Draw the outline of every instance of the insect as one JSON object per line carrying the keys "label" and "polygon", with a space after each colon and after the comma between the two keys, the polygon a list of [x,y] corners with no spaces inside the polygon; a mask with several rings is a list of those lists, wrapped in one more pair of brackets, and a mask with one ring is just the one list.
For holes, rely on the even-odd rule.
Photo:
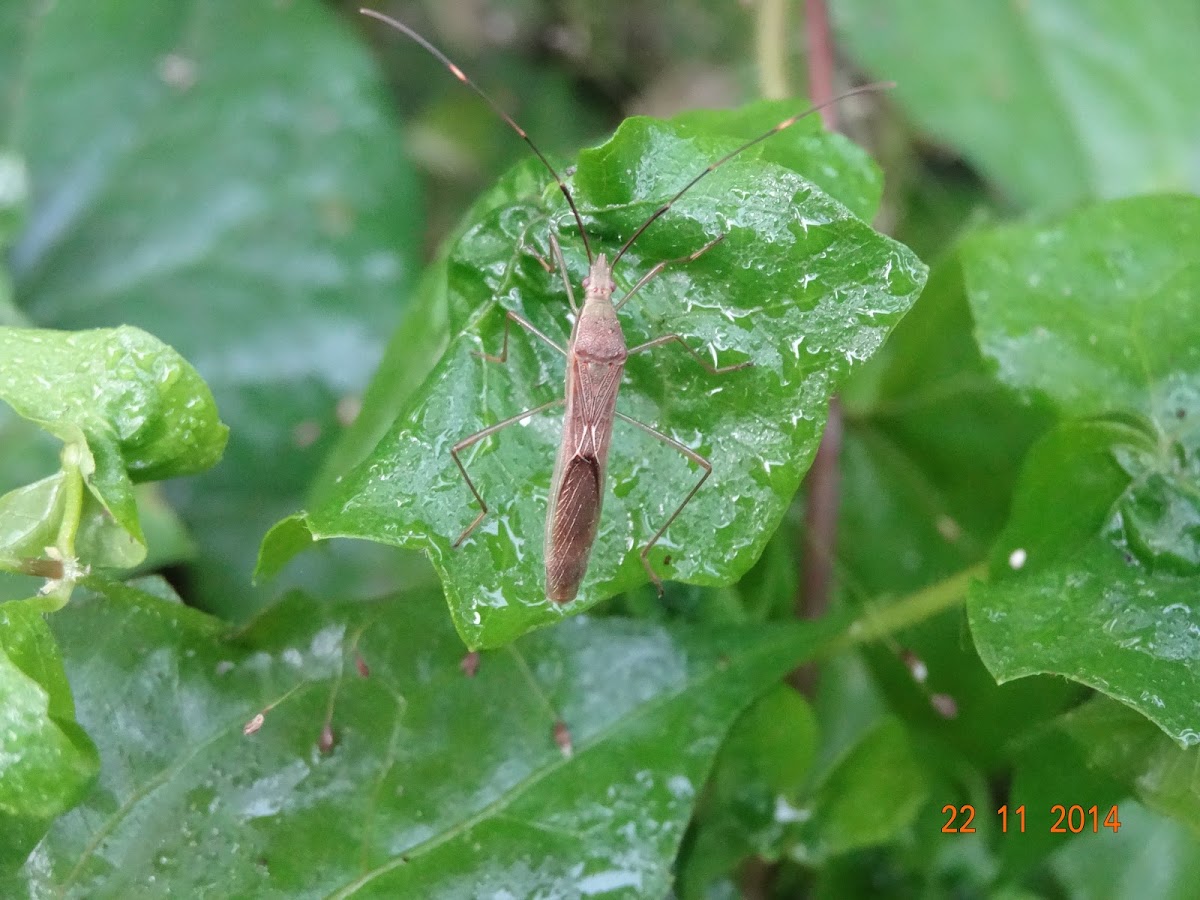
{"label": "insect", "polygon": [[[450,449],[451,457],[481,509],[452,545],[458,549],[486,517],[489,507],[464,466],[460,453],[486,438],[533,415],[565,405],[562,436],[552,476],[545,527],[546,598],[562,605],[575,599],[584,578],[600,520],[609,447],[615,420],[620,419],[679,452],[702,470],[699,479],[641,550],[640,561],[661,596],[663,582],[650,564],[649,553],[712,474],[712,463],[686,445],[615,409],[627,357],[676,342],[701,366],[712,375],[724,375],[754,364],[750,361],[722,367],[712,365],[678,334],[667,334],[628,349],[617,312],[666,267],[693,262],[725,239],[724,233],[687,256],[658,262],[614,303],[613,269],[638,238],[700,180],[741,153],[817,111],[848,96],[892,86],[883,84],[864,85],[788,118],[708,166],[659,207],[629,237],[609,262],[607,253],[593,253],[581,216],[565,181],[519,125],[442,52],[408,26],[376,10],[364,9],[359,11],[401,32],[438,59],[458,80],[478,94],[529,147],[550,174],[568,203],[589,261],[589,273],[582,281],[583,305],[578,307],[558,240],[552,230],[549,236],[553,265],[561,275],[574,320],[567,347],[561,346],[517,313],[507,310],[500,354],[477,354],[493,363],[506,363],[511,324],[516,323],[566,358],[565,397],[529,409],[465,437]],[[549,272],[554,267],[538,258]]]}

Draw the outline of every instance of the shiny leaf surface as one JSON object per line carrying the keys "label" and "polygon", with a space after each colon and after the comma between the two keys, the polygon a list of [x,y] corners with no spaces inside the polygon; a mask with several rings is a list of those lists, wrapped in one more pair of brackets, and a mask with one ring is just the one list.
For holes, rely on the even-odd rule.
{"label": "shiny leaf surface", "polygon": [[[87,565],[129,567],[145,556],[145,543],[137,513],[133,483],[195,473],[211,466],[220,458],[227,436],[208,388],[193,368],[176,352],[140,329],[124,327],[78,332],[0,328],[0,397],[21,415],[64,441],[61,472],[0,496],[0,554],[11,568],[18,558],[42,558],[46,547],[55,545],[63,527],[75,533],[73,553]],[[76,486],[80,481],[87,491],[82,497]]]}
{"label": "shiny leaf surface", "polygon": [[[752,361],[753,367],[722,375],[708,374],[677,345],[630,358],[618,408],[709,458],[714,474],[650,555],[652,564],[669,579],[708,585],[729,583],[749,569],[779,521],[817,447],[829,397],[851,370],[874,352],[920,291],[926,270],[907,249],[877,234],[803,176],[804,168],[853,172],[849,192],[862,207],[862,158],[844,142],[800,134],[790,158],[799,171],[747,155],[712,173],[646,232],[618,269],[618,297],[657,261],[685,257],[721,233],[728,238],[695,262],[668,269],[621,312],[629,347],[666,333],[680,333],[695,351],[718,366]],[[464,461],[491,508],[482,525],[458,552],[449,545],[476,514],[470,496],[449,455],[449,447],[474,432],[562,395],[563,361],[554,349],[515,328],[507,368],[483,361],[475,354],[500,352],[505,309],[516,310],[563,347],[570,329],[562,279],[545,271],[524,247],[548,256],[547,228],[559,229],[576,295],[587,265],[558,192],[533,163],[519,167],[476,204],[446,262],[447,288],[429,288],[445,305],[406,337],[419,346],[444,347],[443,355],[387,435],[308,514],[307,527],[318,537],[348,536],[425,549],[442,577],[455,623],[469,646],[497,646],[565,614],[544,595],[543,524],[561,413],[535,416],[464,452]],[[603,146],[580,154],[574,188],[594,246],[611,254],[661,204],[713,159],[737,145],[725,135],[647,119],[631,119]],[[699,478],[698,469],[673,449],[618,421],[610,455],[604,514],[580,598],[565,610],[573,613],[647,580],[638,553]],[[779,120],[778,104],[736,118],[738,129],[752,136]],[[260,564],[270,568],[285,554],[268,538]]]}
{"label": "shiny leaf surface", "polygon": [[73,704],[59,652],[41,613],[33,604],[16,601],[0,604],[0,877],[21,865],[54,818],[78,803],[96,773],[99,764],[94,746],[75,721]]}
{"label": "shiny leaf surface", "polygon": [[1001,380],[1050,400],[1069,421],[1039,443],[1026,462],[1010,520],[996,547],[991,579],[971,592],[971,628],[984,661],[1000,681],[1040,671],[1067,675],[1135,707],[1183,744],[1195,743],[1200,732],[1200,628],[1194,588],[1200,562],[1200,331],[1191,312],[1200,293],[1200,271],[1188,249],[1200,234],[1200,199],[1165,197],[1119,201],[1086,209],[1054,225],[1002,228],[972,240],[963,255],[967,285],[984,352],[996,362]]}
{"label": "shiny leaf surface", "polygon": [[12,96],[17,148],[27,162],[32,189],[25,223],[10,254],[18,306],[37,324],[65,328],[136,324],[177,348],[207,379],[233,429],[225,465],[192,482],[171,486],[171,497],[197,539],[202,561],[192,581],[203,603],[231,614],[228,602],[259,603],[244,586],[255,546],[270,523],[299,505],[318,460],[340,430],[337,403],[362,391],[410,280],[419,224],[414,181],[397,146],[395,122],[369,56],[321,3],[307,0],[282,4],[217,0],[150,5],[129,0],[100,5],[83,0],[55,2],[29,4],[18,18],[14,50],[22,61],[14,83],[0,87],[0,95]]}
{"label": "shiny leaf surface", "polygon": [[[516,896],[557,896],[579,890],[661,899],[670,884],[669,866],[725,730],[751,699],[836,632],[834,624],[743,629],[671,629],[627,621],[578,619],[482,657],[474,678],[463,673],[461,647],[436,594],[365,603],[318,603],[293,596],[242,631],[230,634],[213,619],[129,587],[96,585],[102,593],[75,602],[52,620],[77,696],[80,721],[98,736],[102,779],[79,808],[60,819],[7,893],[54,890],[70,896],[115,897],[141,892],[256,894],[269,889],[295,896],[430,896],[512,891]],[[556,715],[567,724],[574,754],[566,756],[552,737]],[[322,744],[322,721],[332,709],[330,740]],[[113,717],[110,698],[121,691],[121,715]],[[242,733],[259,711],[265,714],[257,731]],[[116,613],[123,626],[104,630]]]}

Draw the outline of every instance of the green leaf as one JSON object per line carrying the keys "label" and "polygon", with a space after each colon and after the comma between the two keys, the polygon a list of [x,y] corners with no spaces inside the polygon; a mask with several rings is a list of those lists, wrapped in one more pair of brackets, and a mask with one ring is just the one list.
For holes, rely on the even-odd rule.
{"label": "green leaf", "polygon": [[219,422],[210,391],[194,369],[174,350],[137,328],[125,327],[71,333],[33,329],[0,328],[0,396],[22,416],[39,424],[68,444],[82,433],[97,460],[99,481],[112,469],[124,468],[132,481],[149,481],[197,473],[219,461],[229,430]]}
{"label": "green leaf", "polygon": [[1029,454],[1011,517],[997,545],[990,581],[973,589],[969,603],[972,629],[984,662],[1000,681],[1040,671],[1066,675],[1132,705],[1182,743],[1195,743],[1200,730],[1195,694],[1200,687],[1200,644],[1196,639],[1194,584],[1200,569],[1200,334],[1194,313],[1200,290],[1200,272],[1186,247],[1200,235],[1200,199],[1179,197],[1119,201],[1085,210],[1055,225],[1010,227],[972,240],[964,256],[967,281],[984,351],[996,361],[1001,379],[1053,401],[1064,415],[1093,418],[1063,425]]}
{"label": "green leaf", "polygon": [[1195,895],[1195,886],[1200,878],[1200,846],[1193,831],[1156,815],[1135,802],[1125,802],[1119,806],[1121,827],[1115,835],[1107,828],[1096,834],[1086,833],[1061,850],[1051,862],[1052,870],[1067,887],[1064,895],[1072,900],[1091,900],[1096,897],[1111,900],[1142,900],[1148,896],[1168,900],[1189,900]]}
{"label": "green leaf", "polygon": [[63,528],[74,532],[73,556],[89,567],[131,568],[144,560],[147,548],[136,511],[123,510],[126,520],[118,522],[95,492],[83,493],[79,509],[71,509],[72,495],[79,493],[73,486],[80,476],[67,468],[43,480],[0,496],[0,550],[3,554],[2,566],[19,571],[29,571],[21,566],[24,561],[45,559],[47,549],[56,547]]}
{"label": "green leaf", "polygon": [[196,537],[202,560],[189,579],[203,603],[227,613],[246,614],[260,600],[243,588],[257,544],[269,524],[300,505],[318,464],[341,430],[337,405],[351,406],[376,364],[412,276],[420,236],[420,203],[379,74],[365,48],[325,4],[309,0],[281,4],[215,0],[155,5],[66,0],[32,4],[17,22],[22,63],[16,84],[17,149],[27,161],[33,186],[27,221],[10,254],[19,305],[36,323],[70,329],[130,322],[174,345],[206,377],[233,431],[223,466],[190,483],[171,486],[169,496]]}
{"label": "green leaf", "polygon": [[1154,0],[1134,5],[1118,0],[1041,0],[1031,3],[963,3],[952,0],[900,3],[881,0],[846,0],[832,7],[838,32],[847,49],[876,75],[897,80],[896,96],[915,120],[938,139],[955,147],[1016,200],[1025,206],[1062,209],[1084,198],[1114,197],[1159,191],[1200,189],[1200,164],[1194,149],[1200,138],[1200,116],[1191,69],[1195,46],[1200,42],[1200,8],[1191,0]]}
{"label": "green leaf", "polygon": [[1132,705],[1183,744],[1196,744],[1200,730],[1195,699],[1200,688],[1200,652],[1196,646],[1193,612],[1195,579],[1153,572],[1125,546],[1120,531],[1120,500],[1138,485],[1120,466],[1118,458],[1145,450],[1146,436],[1122,424],[1093,422],[1062,426],[1033,448],[1017,493],[1011,521],[998,542],[990,580],[973,585],[968,602],[972,632],[982,658],[996,679],[1005,681],[1042,671],[1067,676]]}
{"label": "green leaf", "polygon": [[[693,263],[672,268],[642,290],[621,316],[629,346],[678,331],[700,355],[721,365],[750,361],[754,367],[720,376],[708,374],[677,346],[629,359],[619,409],[709,457],[714,474],[651,554],[652,565],[671,579],[703,585],[730,584],[752,565],[785,511],[817,446],[829,396],[855,367],[876,349],[919,293],[926,270],[905,248],[877,234],[796,172],[769,161],[738,159],[706,178],[645,233],[618,269],[618,294],[658,261],[687,256],[721,233],[729,238]],[[548,274],[521,246],[536,246],[547,256],[547,228],[561,228],[571,281],[578,287],[587,269],[581,246],[571,235],[560,196],[533,162],[516,169],[477,204],[447,262],[446,305],[406,338],[414,345],[445,347],[444,355],[384,439],[311,510],[306,521],[314,537],[358,537],[426,551],[439,571],[456,625],[469,647],[493,647],[562,617],[565,611],[545,598],[542,550],[546,499],[561,426],[553,415],[538,416],[464,452],[464,461],[491,508],[482,525],[456,553],[450,545],[475,515],[470,493],[453,465],[448,449],[468,434],[562,395],[563,361],[553,350],[516,328],[506,369],[475,356],[500,351],[505,308],[518,311],[562,346],[569,336],[561,276]],[[649,119],[631,119],[604,146],[582,153],[573,179],[594,247],[610,253],[668,198],[736,141]],[[620,422],[613,436],[603,517],[587,577],[571,613],[645,582],[639,551],[698,480],[697,469],[673,449]],[[821,145],[825,169],[861,171],[862,163],[841,140]],[[270,565],[280,554],[268,543],[263,552]],[[774,122],[779,111],[771,106],[762,120]]]}
{"label": "green leaf", "polygon": [[[227,435],[206,386],[192,368],[170,348],[135,328],[66,333],[25,329],[0,329],[0,395],[26,420],[37,423],[63,440],[62,467],[58,473],[0,496],[0,567],[45,577],[46,608],[55,608],[68,600],[76,577],[88,567],[133,567],[146,557],[146,544],[137,508],[134,481],[187,474],[212,464],[219,457]],[[41,463],[41,450],[26,441],[29,456]]]}
{"label": "green leaf", "polygon": [[1044,395],[1069,417],[1134,412],[1152,419],[1168,439],[1196,439],[1198,391],[1193,373],[1200,365],[1200,345],[1194,309],[1200,271],[1189,247],[1200,238],[1200,197],[1144,197],[1095,205],[1050,224],[1009,226],[978,234],[964,244],[962,265],[981,348],[996,363],[1000,379],[1021,390]]}
{"label": "green leaf", "polygon": [[[669,867],[723,734],[749,700],[836,633],[837,623],[744,629],[670,629],[623,620],[575,620],[483,657],[474,679],[461,671],[462,648],[435,593],[370,603],[318,603],[293,596],[242,631],[226,635],[217,621],[125,586],[97,584],[102,593],[76,601],[52,619],[76,692],[80,720],[97,738],[103,763],[100,782],[80,807],[58,820],[7,894],[49,891],[100,897],[130,896],[147,886],[185,896],[202,890],[228,896],[260,893],[266,885],[292,896],[344,896],[355,890],[383,896],[432,896],[506,889],[516,896],[557,896],[586,887],[657,899],[669,890]],[[568,725],[575,752],[567,758],[551,738],[556,715]],[[318,749],[323,720],[332,709],[332,748]],[[245,736],[242,727],[263,711],[261,729]],[[121,715],[113,716],[113,696],[120,694]]]}
{"label": "green leaf", "polygon": [[776,816],[777,804],[795,794],[808,774],[816,751],[817,729],[814,713],[802,696],[787,684],[774,686],[736,720],[720,753],[702,806],[697,815],[692,839],[681,856],[678,894],[685,899],[704,897],[712,882],[734,874],[747,857],[777,858],[785,825]]}
{"label": "green leaf", "polygon": [[70,333],[31,329],[0,328],[0,396],[23,418],[39,424],[64,442],[62,471],[0,497],[0,559],[10,569],[21,560],[43,558],[47,547],[55,546],[61,560],[77,557],[86,565],[130,567],[145,557],[145,543],[137,513],[133,483],[195,473],[219,460],[227,435],[206,385],[192,367],[171,348],[134,327]]}
{"label": "green leaf", "polygon": [[1101,696],[1060,717],[1055,725],[1073,741],[1088,767],[1107,777],[1118,779],[1142,804],[1191,828],[1194,833],[1200,834],[1200,786],[1195,777],[1200,758],[1200,750],[1193,746],[1182,749],[1138,713]]}
{"label": "green leaf", "polygon": [[58,649],[44,620],[34,604],[16,601],[0,604],[0,878],[20,866],[53,820],[81,799],[100,765],[94,746],[75,721],[74,706]]}
{"label": "green leaf", "polygon": [[902,723],[893,718],[888,718],[863,736],[823,779],[810,796],[799,808],[792,811],[795,823],[789,831],[787,842],[789,857],[804,863],[815,864],[830,856],[891,841],[906,831],[924,806],[928,790],[926,781]]}
{"label": "green leaf", "polygon": [[[870,221],[879,209],[883,185],[879,168],[850,141],[841,134],[824,132],[819,115],[814,114],[748,152],[770,162],[804,174],[825,193],[839,201],[864,221]],[[735,110],[692,110],[682,113],[671,120],[681,137],[695,139],[716,135],[724,135],[739,141],[758,136],[778,123],[800,112],[797,100],[791,99],[755,103]],[[602,199],[606,186],[602,182],[588,186],[598,202]],[[824,166],[835,153],[840,164],[836,170]],[[681,180],[692,173],[684,167],[676,171]],[[629,159],[630,167],[637,167],[639,160]],[[692,161],[684,156],[685,167]]]}
{"label": "green leaf", "polygon": [[[1011,785],[1005,798],[995,802],[996,808],[1003,802],[1008,808],[1008,832],[1000,837],[1000,849],[1006,877],[1011,880],[1026,874],[1065,844],[1078,839],[1064,824],[1060,833],[1050,831],[1059,816],[1053,807],[1078,805],[1085,809],[1096,805],[1101,826],[1111,807],[1129,799],[1129,790],[1110,773],[1088,763],[1093,750],[1066,733],[1063,725],[1076,714],[1072,711],[1046,723],[1040,723],[1030,731],[1010,741],[1014,761]],[[1169,744],[1170,740],[1144,718],[1142,724]],[[1024,810],[1025,830],[1021,832],[1021,806]],[[1130,716],[1138,715],[1123,707]],[[1110,736],[1100,738],[1108,744]]]}

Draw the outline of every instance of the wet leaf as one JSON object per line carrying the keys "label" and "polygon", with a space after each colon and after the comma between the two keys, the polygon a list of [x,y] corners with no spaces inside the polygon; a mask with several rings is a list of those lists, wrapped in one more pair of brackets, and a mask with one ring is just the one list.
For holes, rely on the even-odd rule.
{"label": "wet leaf", "polygon": [[1200,712],[1196,699],[1200,684],[1200,649],[1196,640],[1194,579],[1149,571],[1124,544],[1118,531],[1120,499],[1137,485],[1113,457],[1123,450],[1144,451],[1146,436],[1120,424],[1099,422],[1061,427],[1033,449],[1015,499],[1012,519],[998,542],[990,580],[974,585],[968,603],[972,630],[981,658],[1001,682],[1040,671],[1068,676],[1133,706],[1182,743],[1195,744],[1200,727]]}
{"label": "wet leaf", "polygon": [[405,296],[418,246],[420,205],[386,94],[368,53],[323,3],[301,0],[281,4],[215,0],[155,5],[64,0],[29,4],[18,18],[14,51],[23,60],[15,85],[0,85],[0,96],[13,95],[16,149],[28,163],[32,190],[24,229],[16,236],[10,257],[18,304],[35,323],[64,328],[137,324],[177,349],[204,375],[233,431],[223,466],[193,481],[169,486],[170,498],[196,537],[202,563],[189,573],[199,601],[227,613],[247,614],[258,601],[245,587],[255,546],[270,523],[299,506],[317,465],[340,431],[337,403],[354,399],[368,379]]}
{"label": "wet leaf", "polygon": [[784,841],[788,855],[797,861],[814,864],[830,856],[891,841],[908,829],[925,803],[929,789],[902,723],[889,717],[866,733],[824,777],[808,797],[791,812],[793,822]]}
{"label": "wet leaf", "polygon": [[838,32],[848,49],[876,75],[897,80],[896,97],[921,126],[962,153],[1022,205],[1062,209],[1082,199],[1125,196],[1160,191],[1200,189],[1200,162],[1194,150],[1200,138],[1200,107],[1195,102],[1191,63],[1200,35],[1200,8],[1190,0],[1159,0],[1133,5],[1117,0],[1040,0],[1030,3],[961,3],[951,0],[899,3],[882,0],[847,0],[832,6]]}
{"label": "wet leaf", "polygon": [[814,713],[803,697],[787,684],[774,686],[737,719],[718,757],[706,794],[693,826],[694,834],[681,856],[678,894],[685,899],[705,897],[713,881],[734,875],[746,857],[778,858],[785,825],[777,816],[777,809],[801,788],[813,762],[818,735]]}
{"label": "wet leaf", "polygon": [[1061,717],[1055,725],[1076,744],[1078,752],[1088,767],[1106,777],[1116,779],[1144,805],[1200,833],[1200,786],[1195,777],[1200,760],[1200,750],[1193,746],[1181,748],[1134,710],[1105,698],[1097,698]]}
{"label": "wet leaf", "polygon": [[[714,474],[651,554],[652,564],[669,579],[708,585],[732,583],[752,565],[783,514],[817,446],[829,397],[852,369],[872,354],[919,293],[926,270],[905,248],[877,234],[797,172],[757,158],[741,158],[716,171],[645,233],[618,269],[618,295],[657,261],[687,256],[721,233],[729,238],[694,263],[670,269],[643,289],[621,314],[629,347],[674,331],[717,366],[752,361],[753,368],[712,376],[675,345],[629,359],[618,409],[653,426],[711,460]],[[440,574],[456,625],[469,647],[502,645],[531,628],[557,621],[565,611],[545,599],[542,544],[547,495],[562,413],[536,416],[464,452],[464,460],[490,507],[488,516],[459,552],[449,545],[476,515],[470,496],[449,455],[450,446],[475,431],[561,396],[564,370],[560,355],[518,328],[511,338],[508,367],[487,363],[474,354],[500,352],[505,308],[518,311],[562,346],[570,325],[561,277],[547,273],[521,245],[547,253],[547,228],[559,229],[576,294],[587,265],[560,196],[533,162],[516,169],[474,207],[446,263],[447,288],[428,285],[427,303],[444,294],[446,303],[406,337],[415,345],[446,348],[438,363],[381,442],[311,509],[306,522],[313,535],[359,537],[427,551]],[[736,143],[728,137],[646,119],[632,119],[606,145],[581,153],[573,184],[595,248],[611,254],[660,204]],[[587,577],[572,613],[646,581],[638,552],[695,484],[699,471],[676,451],[619,422],[613,436],[603,517]],[[804,139],[812,167],[861,173],[863,162],[843,141]],[[260,564],[274,566],[282,554],[268,537]],[[760,116],[767,126],[777,121],[778,108],[770,105]]]}
{"label": "wet leaf", "polygon": [[[55,545],[62,526],[76,533],[73,552],[87,565],[128,567],[137,564],[146,552],[134,494],[134,483],[194,473],[215,464],[224,447],[228,429],[219,421],[210,391],[193,368],[171,348],[135,327],[75,332],[0,327],[0,397],[24,418],[43,427],[63,441],[63,468],[57,473],[0,497],[0,555],[9,569],[21,558],[43,558],[46,547]],[[87,493],[75,498],[80,479]]]}
{"label": "wet leaf", "polygon": [[[234,634],[197,612],[120,585],[97,585],[102,593],[74,603],[52,620],[76,692],[80,721],[98,738],[102,765],[100,781],[81,806],[59,820],[6,894],[51,891],[94,897],[130,896],[146,889],[189,895],[202,890],[230,896],[273,890],[296,896],[416,896],[512,892],[517,896],[555,896],[587,888],[658,899],[669,889],[671,861],[724,732],[749,700],[836,633],[836,624],[742,629],[673,629],[621,620],[575,620],[482,657],[471,679],[460,668],[463,650],[435,593],[370,603],[318,603],[294,596]],[[559,716],[569,729],[574,754],[565,757],[552,736]],[[332,740],[318,746],[330,708]],[[122,624],[119,634],[108,627],[116,610]],[[111,711],[116,692],[123,698],[119,717]]]}
{"label": "wet leaf", "polygon": [[1133,706],[1183,744],[1195,743],[1200,732],[1200,627],[1193,589],[1200,562],[1200,330],[1191,312],[1200,293],[1200,271],[1187,248],[1200,236],[1200,199],[1167,197],[1119,201],[1085,210],[1055,225],[1005,228],[970,241],[963,261],[984,352],[996,361],[1002,380],[1051,400],[1063,415],[1089,418],[1066,423],[1039,444],[1027,460],[1008,524],[996,547],[991,579],[973,590],[969,604],[973,634],[984,661],[1000,681],[1042,671],[1066,675]]}
{"label": "wet leaf", "polygon": [[99,765],[95,748],[75,720],[74,708],[59,652],[43,617],[34,604],[15,601],[0,604],[0,878],[20,866],[54,819],[79,801],[96,773]]}

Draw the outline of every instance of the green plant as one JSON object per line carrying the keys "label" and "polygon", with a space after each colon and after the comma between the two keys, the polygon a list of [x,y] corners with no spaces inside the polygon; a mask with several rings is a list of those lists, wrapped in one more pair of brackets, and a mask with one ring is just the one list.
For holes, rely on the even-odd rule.
{"label": "green plant", "polygon": [[[983,176],[931,162],[899,121],[880,119],[890,188],[862,149],[810,122],[784,132],[714,174],[647,231],[623,264],[622,282],[727,232],[713,253],[652,283],[621,315],[631,342],[678,330],[721,361],[756,364],[717,382],[675,348],[630,361],[622,407],[710,456],[715,471],[655,558],[670,580],[662,602],[648,586],[636,552],[696,476],[680,458],[618,426],[596,558],[580,599],[563,611],[541,598],[541,528],[557,430],[553,414],[482,445],[469,464],[493,507],[487,525],[458,552],[448,546],[474,512],[447,450],[461,436],[561,393],[561,361],[518,333],[506,368],[476,358],[498,348],[506,308],[560,340],[569,326],[561,283],[535,260],[555,230],[576,285],[586,266],[561,197],[534,160],[519,163],[474,201],[418,282],[421,180],[397,149],[391,103],[361,42],[324,6],[207,0],[184,7],[21,0],[0,10],[0,392],[0,618],[0,895],[732,896],[1187,896],[1200,860],[1196,767],[1200,556],[1200,278],[1193,258],[1200,225],[1196,87],[1180,77],[1200,29],[1190,4],[1157,0],[1133,14],[1115,2],[1006,5],[848,1],[835,7],[840,40],[865,68],[899,81],[897,104]],[[570,182],[594,244],[610,248],[707,163],[796,110],[798,102],[772,101],[660,120],[635,116],[571,162]],[[845,413],[833,607],[816,621],[793,621],[806,530],[793,500],[817,450],[832,395]],[[414,159],[446,120],[466,118],[485,147],[493,125],[445,112],[454,84],[412,113]],[[734,34],[743,13],[696,4],[680,30]],[[534,73],[563,114],[581,104],[561,71]],[[806,663],[817,685],[801,695],[786,677]],[[919,33],[928,54],[898,53],[904,35]],[[897,240],[868,226],[882,210]]]}

